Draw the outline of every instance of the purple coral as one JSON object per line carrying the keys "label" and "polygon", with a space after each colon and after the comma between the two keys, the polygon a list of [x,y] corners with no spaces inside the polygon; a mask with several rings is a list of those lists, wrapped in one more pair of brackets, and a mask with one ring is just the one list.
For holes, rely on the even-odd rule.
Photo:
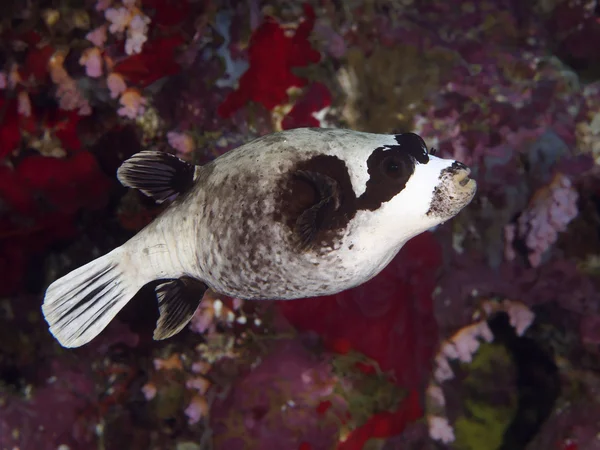
{"label": "purple coral", "polygon": [[529,251],[528,259],[533,267],[540,266],[543,254],[558,240],[558,233],[566,231],[568,225],[578,214],[577,202],[579,197],[578,193],[572,185],[571,181],[566,176],[558,174],[550,185],[535,196],[531,205],[518,219],[518,233],[524,240]]}
{"label": "purple coral", "polygon": [[52,366],[54,374],[45,384],[32,390],[29,396],[5,395],[0,396],[0,448],[20,448],[25,450],[38,449],[42,450],[68,447],[74,449],[91,448],[95,446],[94,424],[87,409],[94,396],[94,385],[88,374],[79,373],[56,362]]}
{"label": "purple coral", "polygon": [[[299,436],[314,449],[335,447],[340,419],[335,416],[345,409],[345,403],[341,397],[333,392],[338,381],[326,361],[321,360],[313,355],[297,340],[283,340],[274,346],[269,354],[254,368],[247,374],[239,379],[225,399],[216,401],[211,411],[211,423],[215,436],[214,448],[232,450],[244,448],[279,449],[298,449]],[[332,403],[327,412],[320,412],[319,406],[324,400]]]}

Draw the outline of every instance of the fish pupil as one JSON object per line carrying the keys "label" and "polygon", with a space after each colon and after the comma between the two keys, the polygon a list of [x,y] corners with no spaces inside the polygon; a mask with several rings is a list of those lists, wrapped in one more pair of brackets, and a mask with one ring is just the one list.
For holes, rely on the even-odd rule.
{"label": "fish pupil", "polygon": [[392,178],[398,178],[401,174],[402,162],[392,156],[391,157],[385,158],[383,162],[383,170],[386,175]]}

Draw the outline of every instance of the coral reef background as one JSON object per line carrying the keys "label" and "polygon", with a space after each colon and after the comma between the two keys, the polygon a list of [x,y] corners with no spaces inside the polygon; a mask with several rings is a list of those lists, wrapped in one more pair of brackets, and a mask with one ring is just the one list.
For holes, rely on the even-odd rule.
{"label": "coral reef background", "polygon": [[[597,0],[373,0],[285,2],[186,0],[9,0],[0,3],[0,449],[354,450],[431,449],[489,450],[600,450],[600,4]],[[251,302],[215,297],[204,301],[187,330],[162,343],[151,340],[157,313],[152,289],[143,289],[105,332],[85,348],[66,351],[50,336],[40,311],[44,289],[52,280],[124,242],[162,210],[138,192],[124,190],[115,179],[116,168],[131,154],[151,146],[200,165],[257,136],[300,126],[342,127],[381,133],[417,132],[444,157],[454,157],[471,166],[480,186],[476,200],[455,219],[410,241],[387,269],[369,283],[332,297],[289,302]]]}

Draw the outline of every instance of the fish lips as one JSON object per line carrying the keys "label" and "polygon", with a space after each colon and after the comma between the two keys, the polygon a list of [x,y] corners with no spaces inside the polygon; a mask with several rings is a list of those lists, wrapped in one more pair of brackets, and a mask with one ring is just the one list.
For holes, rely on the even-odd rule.
{"label": "fish lips", "polygon": [[434,191],[430,207],[426,216],[434,217],[446,220],[455,216],[472,201],[477,191],[477,183],[475,179],[471,178],[471,170],[465,165],[455,160],[449,167],[441,171],[438,184]]}

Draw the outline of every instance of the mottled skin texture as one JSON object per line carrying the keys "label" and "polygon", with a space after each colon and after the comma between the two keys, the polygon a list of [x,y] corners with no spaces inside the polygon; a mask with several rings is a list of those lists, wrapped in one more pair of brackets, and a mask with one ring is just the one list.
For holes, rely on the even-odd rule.
{"label": "mottled skin texture", "polygon": [[[368,183],[373,183],[373,174],[369,172],[367,160],[377,147],[395,144],[394,136],[327,130],[294,130],[294,133],[267,135],[219,158],[199,170],[194,188],[171,206],[151,224],[127,243],[124,248],[138,261],[140,282],[186,275],[203,281],[216,292],[245,299],[288,299],[332,294],[363,283],[381,271],[397,253],[407,239],[450,217],[444,210],[441,217],[429,210],[437,183],[426,183],[412,194],[416,203],[422,203],[420,215],[405,223],[382,224],[382,220],[387,220],[381,204],[385,204],[391,195],[389,192],[369,191]],[[300,187],[291,191],[291,177],[299,168],[327,172],[343,190],[342,212],[334,212],[308,248],[300,246],[294,223],[300,211],[315,202],[310,193],[304,193],[305,199],[298,200],[302,195]],[[331,156],[329,161],[306,165],[313,157]],[[451,212],[454,214],[468,202],[463,201]],[[452,161],[442,163],[449,171]],[[377,196],[384,195],[386,202],[378,201]],[[438,199],[436,204],[443,204],[445,199]],[[294,206],[290,204],[297,200],[301,203]]]}
{"label": "mottled skin texture", "polygon": [[47,288],[42,310],[51,332],[64,347],[78,347],[88,342],[100,333],[142,286],[153,281],[160,281],[156,287],[160,316],[154,335],[155,339],[164,339],[180,331],[191,319],[207,287],[226,295],[247,299],[292,299],[333,294],[366,282],[385,267],[408,239],[452,217],[471,201],[476,189],[475,181],[468,179],[469,171],[459,163],[429,155],[423,139],[412,133],[396,135],[371,134],[338,129],[295,129],[263,137],[229,152],[206,166],[195,168],[171,155],[155,151],[144,151],[133,156],[119,168],[118,177],[125,186],[136,188],[160,202],[178,194],[177,199],[154,221],[123,245],[56,280]]}

